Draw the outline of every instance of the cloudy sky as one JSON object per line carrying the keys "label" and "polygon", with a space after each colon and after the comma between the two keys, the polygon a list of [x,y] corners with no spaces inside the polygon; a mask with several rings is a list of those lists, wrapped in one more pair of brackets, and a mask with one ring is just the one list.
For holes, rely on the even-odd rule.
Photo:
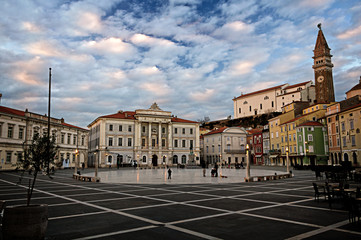
{"label": "cloudy sky", "polygon": [[333,55],[336,100],[344,100],[346,91],[358,83],[361,73],[361,1],[306,0],[292,1],[280,0],[248,1],[184,0],[80,0],[76,1],[64,0],[2,0],[0,11],[0,81],[1,105],[42,114],[47,113],[48,79],[48,69],[52,67],[52,116],[65,119],[70,124],[85,127],[99,116],[123,110],[147,109],[155,101],[162,108],[182,118],[197,120],[208,116],[214,121],[234,114],[232,97],[284,83],[293,84],[314,79],[312,64],[313,51],[318,31],[317,24],[322,22],[322,28]]}

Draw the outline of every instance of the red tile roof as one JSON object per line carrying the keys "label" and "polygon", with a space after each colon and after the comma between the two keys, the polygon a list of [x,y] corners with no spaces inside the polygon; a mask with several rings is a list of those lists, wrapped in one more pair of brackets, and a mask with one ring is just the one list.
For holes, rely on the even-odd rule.
{"label": "red tile roof", "polygon": [[3,113],[16,115],[21,116],[25,116],[25,112],[23,111],[18,110],[2,106],[0,106],[0,113]]}
{"label": "red tile roof", "polygon": [[306,122],[304,123],[299,125],[299,127],[304,126],[322,126],[324,125],[320,123],[315,121],[308,121],[310,122]]}
{"label": "red tile roof", "polygon": [[[18,110],[2,106],[0,106],[0,113],[3,113],[15,115],[23,117],[25,117],[25,111]],[[87,132],[87,129],[81,128],[77,126],[62,122],[61,124],[64,126],[86,130]]]}
{"label": "red tile roof", "polygon": [[126,119],[135,119],[134,115],[137,113],[130,111],[119,111],[119,112],[114,114],[106,115],[99,117],[100,118],[109,118]]}
{"label": "red tile roof", "polygon": [[286,84],[281,84],[283,85],[280,85],[273,87],[265,89],[250,93],[241,95],[233,99],[234,100],[242,98],[248,96],[261,93],[274,90],[280,88]]}
{"label": "red tile roof", "polygon": [[[105,115],[98,118],[108,118],[125,119],[136,119],[135,116],[136,112],[130,111],[121,111],[115,114]],[[172,117],[171,121],[174,122],[191,123],[197,123],[199,122],[183,119],[176,117]]]}
{"label": "red tile roof", "polygon": [[213,130],[212,131],[205,134],[202,136],[210,135],[214,134],[221,133],[226,129],[229,127],[223,127]]}
{"label": "red tile roof", "polygon": [[172,122],[176,122],[191,123],[197,123],[199,122],[189,120],[183,119],[177,117],[173,117],[171,120]]}
{"label": "red tile roof", "polygon": [[292,85],[287,86],[285,89],[288,89],[298,87],[304,85],[305,85],[310,82],[313,82],[311,81],[308,81],[304,82]]}

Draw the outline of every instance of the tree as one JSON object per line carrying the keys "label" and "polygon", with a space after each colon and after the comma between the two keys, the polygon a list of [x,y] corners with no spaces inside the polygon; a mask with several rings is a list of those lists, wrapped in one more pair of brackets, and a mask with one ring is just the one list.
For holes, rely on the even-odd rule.
{"label": "tree", "polygon": [[18,158],[17,167],[23,170],[23,174],[21,175],[20,182],[21,182],[23,175],[25,171],[29,171],[29,174],[33,174],[32,181],[29,178],[29,185],[27,195],[27,206],[29,206],[38,173],[41,172],[50,177],[51,164],[54,164],[54,161],[58,148],[55,143],[55,138],[51,137],[50,136],[50,140],[47,135],[40,136],[39,134],[36,134],[32,141],[29,145],[24,144],[24,158]]}

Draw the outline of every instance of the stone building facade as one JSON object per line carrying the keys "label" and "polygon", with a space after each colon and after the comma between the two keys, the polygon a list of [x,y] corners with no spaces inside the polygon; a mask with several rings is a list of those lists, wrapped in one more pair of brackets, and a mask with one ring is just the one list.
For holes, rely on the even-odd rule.
{"label": "stone building facade", "polygon": [[247,142],[247,133],[245,129],[238,127],[222,127],[203,135],[203,153],[204,161],[209,164],[219,163],[225,165],[232,165],[246,161],[246,151],[245,153]]}
{"label": "stone building facade", "polygon": [[194,121],[187,120],[172,116],[171,112],[161,110],[155,102],[149,109],[140,109],[133,111],[119,111],[114,114],[101,116],[88,125],[90,129],[89,140],[89,165],[94,166],[98,162],[99,166],[117,166],[132,163],[135,161],[141,166],[159,166],[183,164],[192,165],[199,164],[200,149],[199,130],[199,123]]}
{"label": "stone building facade", "polygon": [[[15,169],[17,160],[23,153],[25,144],[30,143],[35,134],[45,134],[48,130],[48,116],[30,112],[27,109],[23,111],[2,106],[0,106],[0,170],[6,170]],[[56,137],[56,144],[59,146],[56,158],[56,162],[61,162],[63,168],[74,167],[77,162],[80,167],[82,163],[86,164],[88,144],[88,130],[64,122],[64,119],[59,119],[51,118],[51,135]],[[76,154],[76,150],[78,150],[78,154]]]}

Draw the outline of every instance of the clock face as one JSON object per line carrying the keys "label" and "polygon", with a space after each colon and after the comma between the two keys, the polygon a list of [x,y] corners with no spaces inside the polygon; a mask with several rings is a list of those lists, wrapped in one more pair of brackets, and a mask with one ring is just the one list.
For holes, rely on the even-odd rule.
{"label": "clock face", "polygon": [[317,79],[318,82],[321,83],[324,81],[324,77],[323,76],[319,76]]}

